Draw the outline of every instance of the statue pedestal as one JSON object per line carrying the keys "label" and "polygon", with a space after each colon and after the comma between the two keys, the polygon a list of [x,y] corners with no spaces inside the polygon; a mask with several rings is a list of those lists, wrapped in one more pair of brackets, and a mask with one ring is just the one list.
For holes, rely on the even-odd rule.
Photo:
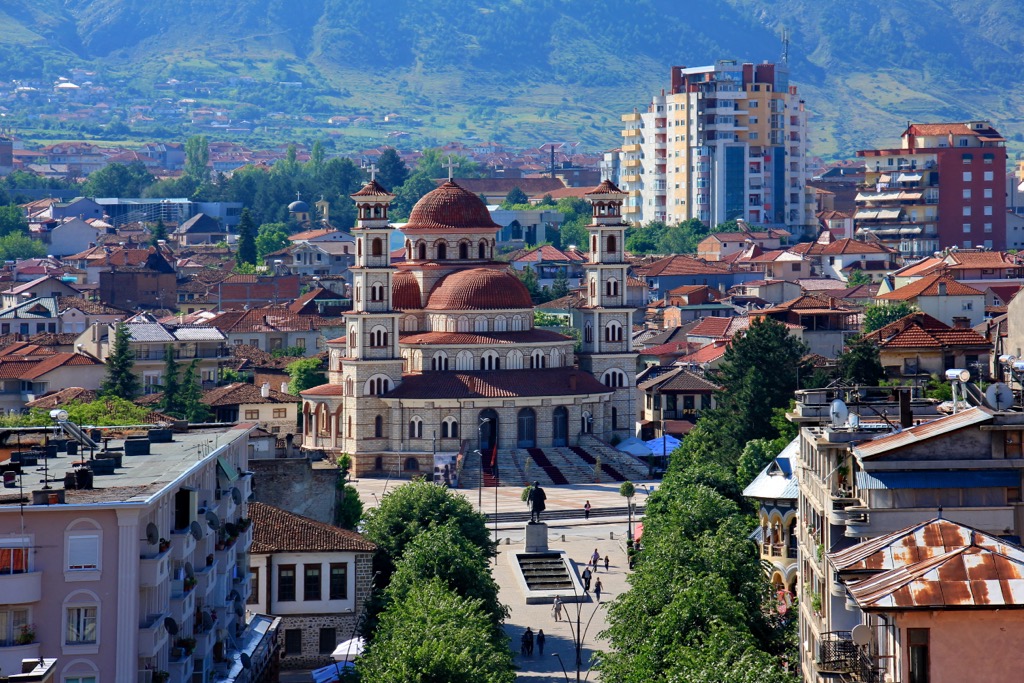
{"label": "statue pedestal", "polygon": [[548,528],[546,524],[542,522],[531,522],[526,525],[525,542],[525,551],[528,553],[544,553],[548,552]]}

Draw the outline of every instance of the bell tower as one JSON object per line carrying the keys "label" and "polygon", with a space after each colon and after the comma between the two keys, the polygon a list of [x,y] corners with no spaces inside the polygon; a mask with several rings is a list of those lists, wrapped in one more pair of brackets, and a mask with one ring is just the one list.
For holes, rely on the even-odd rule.
{"label": "bell tower", "polygon": [[590,240],[588,261],[585,267],[585,298],[581,309],[582,339],[580,365],[613,391],[611,400],[605,409],[601,426],[595,423],[594,431],[605,438],[631,435],[635,416],[635,382],[637,354],[632,351],[632,320],[635,309],[627,304],[628,265],[624,257],[625,231],[630,226],[622,220],[622,206],[627,194],[606,180],[584,196],[592,207],[592,220],[588,228]]}
{"label": "bell tower", "polygon": [[346,354],[340,361],[341,379],[344,389],[342,424],[340,429],[346,453],[356,454],[360,452],[389,450],[391,420],[389,407],[379,397],[401,384],[404,363],[399,347],[399,315],[392,307],[394,269],[390,259],[390,240],[392,232],[388,216],[389,206],[395,197],[372,178],[369,183],[351,196],[356,205],[357,221],[352,231],[356,244],[355,264],[351,269],[353,309],[346,317]]}

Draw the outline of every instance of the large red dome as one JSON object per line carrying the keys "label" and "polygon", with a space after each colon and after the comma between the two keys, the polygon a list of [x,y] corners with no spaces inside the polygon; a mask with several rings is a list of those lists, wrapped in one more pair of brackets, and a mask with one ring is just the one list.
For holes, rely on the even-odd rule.
{"label": "large red dome", "polygon": [[455,272],[445,277],[436,284],[428,299],[427,310],[446,310],[453,311],[476,310],[513,309],[533,308],[533,304],[528,290],[518,278],[506,269],[476,268]]}
{"label": "large red dome", "polygon": [[394,309],[400,311],[420,309],[422,305],[420,287],[414,273],[406,271],[399,271],[392,278],[392,304]]}
{"label": "large red dome", "polygon": [[407,223],[402,229],[403,233],[422,231],[440,232],[461,231],[483,232],[500,230],[500,226],[492,220],[485,203],[477,196],[450,180],[421,198],[414,207]]}

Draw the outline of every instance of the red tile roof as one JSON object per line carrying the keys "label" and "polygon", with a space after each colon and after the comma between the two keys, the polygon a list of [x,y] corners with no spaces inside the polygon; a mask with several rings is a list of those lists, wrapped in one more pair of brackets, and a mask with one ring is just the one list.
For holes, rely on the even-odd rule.
{"label": "red tile roof", "polygon": [[361,189],[350,196],[353,198],[382,198],[391,197],[394,195],[387,190],[374,179],[369,180]]}
{"label": "red tile roof", "polygon": [[581,262],[587,260],[585,255],[580,251],[571,249],[563,251],[551,245],[542,245],[542,246],[527,250],[522,250],[510,256],[509,261],[515,262],[519,261],[532,263],[544,261],[546,262],[571,261]]}
{"label": "red tile roof", "polygon": [[377,551],[376,545],[358,533],[318,521],[260,502],[251,502],[248,507],[248,513],[253,524],[253,535],[250,553],[257,554],[313,552],[354,552],[369,553]]}
{"label": "red tile roof", "polygon": [[469,333],[434,332],[421,332],[403,333],[400,338],[400,343],[404,345],[488,345],[529,344],[570,341],[571,338],[552,331],[540,329],[512,332],[491,332]]}
{"label": "red tile roof", "polygon": [[695,326],[688,331],[688,336],[709,337],[719,338],[724,336],[728,330],[730,325],[730,318],[724,317],[705,317]]}
{"label": "red tile roof", "polygon": [[952,347],[991,348],[991,343],[983,336],[973,329],[967,328],[953,328],[924,313],[914,313],[864,336],[864,338],[876,342],[880,348],[886,349],[895,348],[921,348],[940,349]]}
{"label": "red tile roof", "polygon": [[406,235],[424,232],[462,232],[495,233],[501,228],[492,220],[485,204],[476,194],[449,180],[420,199],[415,205],[403,230]]}
{"label": "red tile roof", "polygon": [[90,402],[96,399],[98,395],[96,391],[79,387],[68,387],[45,395],[32,401],[26,403],[25,407],[29,408],[50,409],[65,405],[73,401]]}
{"label": "red tile roof", "polygon": [[821,254],[826,255],[861,254],[894,253],[891,249],[879,244],[860,241],[849,238],[844,238],[828,244],[822,249]]}
{"label": "red tile roof", "polygon": [[318,315],[298,314],[283,305],[263,308],[226,311],[207,321],[204,326],[216,328],[225,333],[269,332],[290,331],[311,331],[326,327],[338,326],[342,324],[342,318],[329,319]]}
{"label": "red tile roof", "polygon": [[942,258],[934,257],[929,257],[908,265],[894,272],[894,275],[901,277],[911,277],[928,275],[945,270],[945,263]]}
{"label": "red tile roof", "polygon": [[297,403],[301,402],[300,397],[271,389],[268,397],[262,397],[261,388],[249,383],[236,382],[225,386],[215,388],[204,392],[201,400],[204,404],[215,407],[245,404],[268,404]]}
{"label": "red tile roof", "polygon": [[392,278],[392,304],[394,309],[399,311],[416,310],[421,309],[423,305],[419,283],[412,271],[399,271]]}
{"label": "red tile roof", "polygon": [[718,275],[731,273],[732,269],[728,266],[719,262],[710,262],[687,255],[673,255],[658,260],[645,267],[637,269],[640,276],[649,277],[690,275],[713,274]]}
{"label": "red tile roof", "polygon": [[[876,299],[890,301],[906,301],[921,296],[983,296],[983,292],[955,280],[951,277],[942,275],[930,275],[919,279],[895,290],[884,294],[878,295]],[[945,291],[940,293],[940,287],[944,283]]]}
{"label": "red tile roof", "polygon": [[713,362],[724,355],[728,347],[728,343],[714,342],[703,347],[691,354],[682,357],[677,360],[676,364],[682,365],[690,363],[700,364]]}
{"label": "red tile roof", "polygon": [[533,308],[533,304],[528,290],[519,278],[504,267],[499,269],[495,268],[474,268],[455,272],[442,278],[434,287],[430,294],[426,309],[445,311],[482,310]]}
{"label": "red tile roof", "polygon": [[545,396],[563,396],[610,393],[612,390],[588,373],[571,368],[550,368],[543,370],[511,370],[468,372],[435,372],[404,376],[401,384],[383,398],[456,399],[536,397]]}

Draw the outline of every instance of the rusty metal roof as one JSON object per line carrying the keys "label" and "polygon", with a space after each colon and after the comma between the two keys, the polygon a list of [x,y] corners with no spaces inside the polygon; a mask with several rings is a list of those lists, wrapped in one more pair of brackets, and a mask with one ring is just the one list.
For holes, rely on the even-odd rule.
{"label": "rusty metal roof", "polygon": [[884,435],[869,441],[863,442],[852,449],[855,456],[860,459],[868,459],[890,451],[912,445],[934,437],[992,420],[995,412],[981,406],[977,406],[898,432]]}
{"label": "rusty metal roof", "polygon": [[866,542],[828,556],[830,564],[841,573],[878,572],[860,581],[847,580],[850,594],[862,610],[871,611],[979,607],[1024,607],[1024,548],[972,528],[945,519],[934,519]]}

